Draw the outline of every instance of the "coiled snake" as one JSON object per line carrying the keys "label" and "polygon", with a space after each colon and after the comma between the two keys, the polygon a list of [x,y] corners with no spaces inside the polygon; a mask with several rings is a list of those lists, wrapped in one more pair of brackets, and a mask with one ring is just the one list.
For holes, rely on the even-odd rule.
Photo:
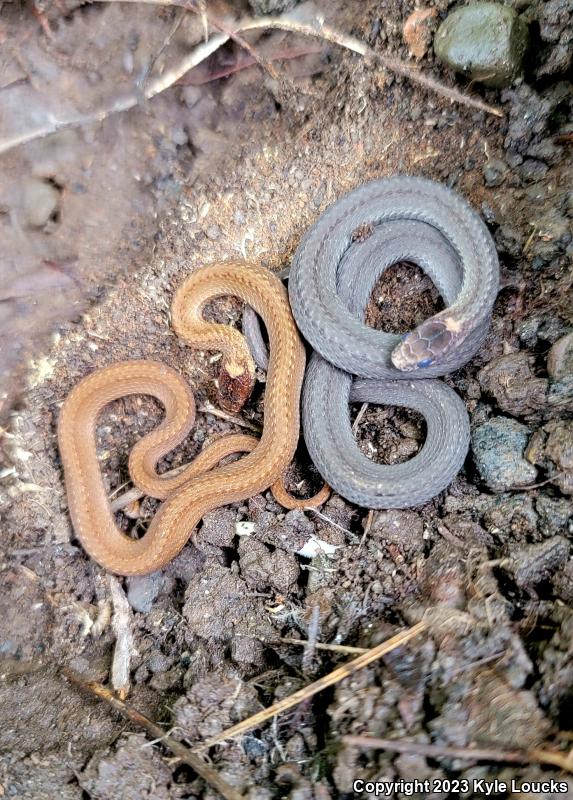
{"label": "coiled snake", "polygon": [[[487,332],[499,284],[499,264],[493,241],[483,221],[460,196],[439,183],[421,178],[397,177],[370,182],[347,194],[326,210],[308,231],[295,254],[289,277],[289,296],[296,323],[315,351],[307,368],[302,401],[303,434],[311,458],[326,481],[346,499],[369,508],[403,508],[430,500],[450,483],[463,464],[469,445],[469,422],[465,407],[458,395],[441,381],[428,380],[455,370],[467,362],[479,348]],[[385,269],[401,260],[417,264],[431,277],[448,307],[403,337],[368,328],[363,319],[373,286]],[[408,462],[392,465],[375,464],[359,451],[351,427],[348,402],[365,402],[403,406],[416,410],[424,416],[428,432],[422,450]],[[259,338],[250,321],[247,328],[256,359],[262,361]],[[355,240],[356,231],[367,231],[366,237]]]}

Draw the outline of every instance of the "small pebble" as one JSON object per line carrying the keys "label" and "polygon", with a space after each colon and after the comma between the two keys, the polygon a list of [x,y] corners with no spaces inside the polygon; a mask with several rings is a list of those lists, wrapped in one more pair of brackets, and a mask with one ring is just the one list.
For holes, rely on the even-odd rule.
{"label": "small pebble", "polygon": [[544,378],[534,376],[531,368],[533,360],[527,352],[520,352],[506,355],[493,360],[479,372],[478,379],[483,391],[494,397],[498,405],[502,410],[515,416],[520,416],[530,414],[544,408],[547,402],[548,381]]}
{"label": "small pebble", "polygon": [[563,498],[551,498],[544,494],[539,494],[535,503],[540,523],[540,529],[543,534],[547,536],[553,535],[560,531],[565,532],[573,521],[573,501]]}
{"label": "small pebble", "polygon": [[506,174],[508,170],[507,164],[501,160],[493,158],[488,161],[483,167],[484,181],[486,186],[491,187],[495,187],[499,186],[504,182]]}
{"label": "small pebble", "polygon": [[154,601],[158,595],[163,582],[162,572],[158,571],[149,575],[141,576],[134,576],[127,579],[128,584],[127,597],[129,603],[134,610],[143,613],[148,613],[151,609]]}
{"label": "small pebble", "polygon": [[524,453],[530,432],[527,427],[512,419],[505,417],[495,417],[477,428],[472,435],[472,447],[477,468],[483,481],[494,491],[503,491],[521,485],[527,485],[535,481],[537,474],[536,468],[524,458]]}

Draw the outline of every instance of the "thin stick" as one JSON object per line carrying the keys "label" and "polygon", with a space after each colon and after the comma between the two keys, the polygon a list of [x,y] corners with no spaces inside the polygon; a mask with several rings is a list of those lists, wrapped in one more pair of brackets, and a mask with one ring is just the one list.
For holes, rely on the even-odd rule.
{"label": "thin stick", "polygon": [[[329,41],[380,64],[390,71],[400,75],[454,102],[500,117],[504,116],[502,110],[445,85],[418,71],[408,64],[398,59],[378,53],[356,38],[340,33],[334,29],[319,23],[315,26],[299,23],[286,14],[281,16],[245,20],[239,23],[232,34],[220,33],[198,46],[176,66],[150,81],[142,97],[150,99],[174,85],[183,75],[203,61],[233,37],[261,64],[261,58],[250,49],[239,34],[250,30],[265,29],[279,29]],[[23,144],[49,135],[62,129],[102,121],[113,114],[125,111],[137,106],[141,98],[137,92],[115,100],[109,105],[93,113],[72,115],[67,118],[50,118],[48,122],[36,129],[19,134],[0,142],[0,154]],[[169,5],[188,8],[188,4],[182,0],[116,0],[122,2],[141,2],[164,6]],[[99,2],[106,2],[109,0],[95,0]],[[216,26],[211,19],[211,25]]]}
{"label": "thin stick", "polygon": [[197,409],[201,412],[207,413],[219,418],[233,423],[239,426],[257,433],[262,433],[262,428],[254,423],[228,413],[208,403],[205,403]]}
{"label": "thin stick", "polygon": [[354,422],[352,426],[352,434],[356,435],[358,428],[363,417],[365,413],[369,406],[369,403],[364,402],[358,412]]}
{"label": "thin stick", "polygon": [[[321,19],[316,18],[314,25],[300,23],[287,14],[264,17],[241,21],[235,30],[235,36],[240,32],[270,28],[278,29],[322,39],[354,52],[367,59],[379,62],[387,69],[455,102],[501,117],[505,116],[502,110],[476,98],[471,97],[454,88],[448,87],[436,80],[421,73],[406,62],[377,52],[359,39],[342,33],[331,27],[324,25]],[[185,0],[125,0],[125,2],[143,2],[186,7]],[[213,26],[228,33],[219,23],[215,25],[211,19]],[[107,0],[97,0],[103,3]],[[243,47],[243,42],[239,42]]]}
{"label": "thin stick", "polygon": [[[198,10],[195,6],[194,0],[190,0],[191,6],[183,2],[183,7],[191,10],[201,15],[205,21],[218,31],[226,35],[249,54],[259,66],[271,76],[276,81],[280,81],[280,75],[268,59],[260,55],[254,47],[235,31],[230,28],[208,14],[205,9]],[[169,5],[169,0],[165,2]]]}
{"label": "thin stick", "polygon": [[304,511],[314,512],[319,518],[343,532],[351,537],[355,536],[351,531],[345,528],[336,522],[326,515],[320,512],[316,508],[310,507],[304,507]]}
{"label": "thin stick", "polygon": [[374,515],[374,511],[372,508],[368,513],[364,526],[364,530],[359,546],[358,551],[359,553],[364,544],[371,529],[373,523]]}
{"label": "thin stick", "polygon": [[542,487],[551,482],[561,477],[566,473],[561,472],[551,476],[544,480],[533,484],[521,485],[516,485],[509,488],[509,491],[525,491],[534,489]]}
{"label": "thin stick", "polygon": [[143,91],[150,73],[151,73],[160,57],[164,52],[171,42],[174,36],[177,32],[186,16],[185,12],[183,9],[181,14],[175,21],[158,51],[154,54],[146,65],[139,80],[139,84]]}
{"label": "thin stick", "polygon": [[444,757],[483,761],[518,763],[542,763],[551,764],[573,773],[573,753],[566,754],[538,749],[506,751],[487,748],[470,748],[454,747],[425,744],[404,740],[391,740],[365,736],[343,736],[342,741],[346,744],[362,748],[382,749],[392,752],[413,754],[431,758]]}
{"label": "thin stick", "polygon": [[426,623],[421,622],[369,650],[355,659],[339,667],[316,681],[258,713],[237,724],[217,735],[209,738],[195,748],[195,752],[208,748],[258,727],[271,718],[295,706],[327,688],[332,686],[367,666],[393,650],[403,645],[427,628]]}
{"label": "thin stick", "polygon": [[[329,651],[332,652],[346,654],[363,654],[369,652],[367,648],[363,648],[351,646],[316,642],[314,646],[317,650]],[[303,646],[308,646],[309,640],[281,637],[277,639],[260,639],[260,641],[270,644],[280,643]]]}
{"label": "thin stick", "polygon": [[135,709],[119,699],[104,686],[94,681],[87,681],[68,666],[62,669],[63,675],[84,690],[103,700],[117,711],[136,725],[143,728],[154,740],[160,741],[182,761],[189,765],[196,773],[221,794],[225,800],[244,800],[244,797],[219,776],[216,771],[195,754],[186,746],[167,735],[161,727]]}

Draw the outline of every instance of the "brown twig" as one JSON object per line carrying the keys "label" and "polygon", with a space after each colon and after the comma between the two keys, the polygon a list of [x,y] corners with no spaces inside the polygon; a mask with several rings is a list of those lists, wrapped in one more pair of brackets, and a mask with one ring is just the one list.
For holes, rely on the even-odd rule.
{"label": "brown twig", "polygon": [[466,759],[478,761],[486,761],[516,763],[541,763],[554,765],[573,773],[573,751],[568,754],[537,749],[505,751],[495,748],[472,748],[454,747],[426,744],[404,740],[392,740],[366,736],[343,736],[342,741],[346,744],[361,748],[383,749],[392,752],[412,754],[430,758],[436,758],[440,757]]}
{"label": "brown twig", "polygon": [[[143,95],[145,99],[150,99],[171,87],[191,69],[203,61],[230,39],[234,39],[262,65],[261,59],[240,35],[248,31],[262,29],[277,29],[325,40],[356,53],[373,62],[377,62],[390,71],[405,77],[413,82],[454,102],[500,117],[505,116],[501,109],[469,96],[454,88],[448,87],[436,80],[418,71],[407,63],[395,58],[378,53],[357,38],[348,36],[318,22],[315,26],[297,22],[286,14],[281,16],[250,19],[239,22],[232,33],[221,33],[212,37],[198,46],[176,66],[150,81]],[[136,107],[140,101],[140,94],[136,92],[116,99],[103,109],[87,114],[78,114],[62,119],[51,120],[35,130],[19,134],[0,142],[0,154],[23,144],[49,135],[65,128],[75,127],[103,120],[112,115]],[[112,0],[118,2],[133,2],[188,7],[186,0]],[[98,2],[109,2],[110,0],[94,0]],[[211,18],[211,25],[217,26]]]}
{"label": "brown twig", "polygon": [[66,667],[61,670],[64,676],[84,690],[104,701],[117,711],[136,725],[144,729],[155,740],[159,741],[170,750],[182,761],[189,765],[196,773],[221,794],[225,800],[244,800],[243,796],[219,776],[216,771],[184,745],[171,737],[158,725],[135,709],[119,699],[103,685],[94,681],[88,681],[71,669]]}
{"label": "brown twig", "polygon": [[164,39],[159,49],[150,59],[146,65],[139,79],[139,84],[141,88],[142,94],[144,94],[146,82],[149,76],[161,55],[162,55],[170,44],[173,38],[181,26],[182,22],[186,17],[185,11],[183,8],[180,16],[176,19],[167,35]]}
{"label": "brown twig", "polygon": [[293,707],[364,668],[388,653],[406,643],[427,628],[425,623],[421,622],[369,650],[355,659],[341,666],[300,690],[257,713],[217,735],[209,738],[195,748],[194,751],[200,751],[245,733],[251,729],[259,727],[265,722],[275,716]]}

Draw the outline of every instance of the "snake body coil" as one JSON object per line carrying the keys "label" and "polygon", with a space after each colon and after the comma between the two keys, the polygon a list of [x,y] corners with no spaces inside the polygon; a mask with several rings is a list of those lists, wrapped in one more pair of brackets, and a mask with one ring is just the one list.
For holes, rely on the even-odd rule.
{"label": "snake body coil", "polygon": [[[429,500],[449,484],[462,465],[469,446],[469,422],[464,405],[456,393],[440,382],[427,380],[459,368],[476,353],[488,329],[500,279],[496,248],[484,223],[463,199],[443,185],[421,178],[400,177],[371,182],[346,195],[327,210],[308,231],[294,257],[289,279],[290,303],[299,328],[315,350],[308,368],[303,393],[303,431],[309,454],[325,480],[346,499],[369,508],[407,507]],[[404,337],[373,330],[362,319],[374,284],[386,268],[400,261],[414,262],[432,278],[448,307]],[[395,465],[375,464],[359,451],[352,433],[348,402],[365,401],[409,407],[420,412],[427,421],[427,439],[421,451],[409,461]]]}
{"label": "snake body coil", "polygon": [[[64,468],[69,509],[76,534],[89,554],[109,571],[125,575],[145,574],[161,568],[177,555],[205,513],[220,506],[251,497],[278,482],[292,459],[299,439],[300,395],[305,365],[305,351],[290,311],[286,291],[278,278],[263,268],[239,262],[210,265],[196,272],[177,290],[172,309],[173,325],[178,335],[194,348],[223,351],[225,373],[239,378],[253,363],[244,338],[236,329],[203,321],[202,309],[209,300],[222,295],[235,295],[249,303],[266,322],[270,344],[270,362],[265,396],[264,425],[261,440],[239,435],[224,437],[205,449],[181,475],[166,479],[156,474],[155,467],[160,458],[184,439],[194,423],[195,405],[191,391],[177,372],[151,360],[122,362],[100,369],[83,379],[70,393],[62,408],[58,424],[58,442]],[[161,425],[137,443],[130,456],[130,473],[135,484],[153,497],[166,498],[141,540],[130,539],[117,527],[97,460],[95,430],[97,416],[106,404],[128,394],[153,394],[163,405],[166,413]],[[212,469],[224,455],[248,450],[242,460]]]}

